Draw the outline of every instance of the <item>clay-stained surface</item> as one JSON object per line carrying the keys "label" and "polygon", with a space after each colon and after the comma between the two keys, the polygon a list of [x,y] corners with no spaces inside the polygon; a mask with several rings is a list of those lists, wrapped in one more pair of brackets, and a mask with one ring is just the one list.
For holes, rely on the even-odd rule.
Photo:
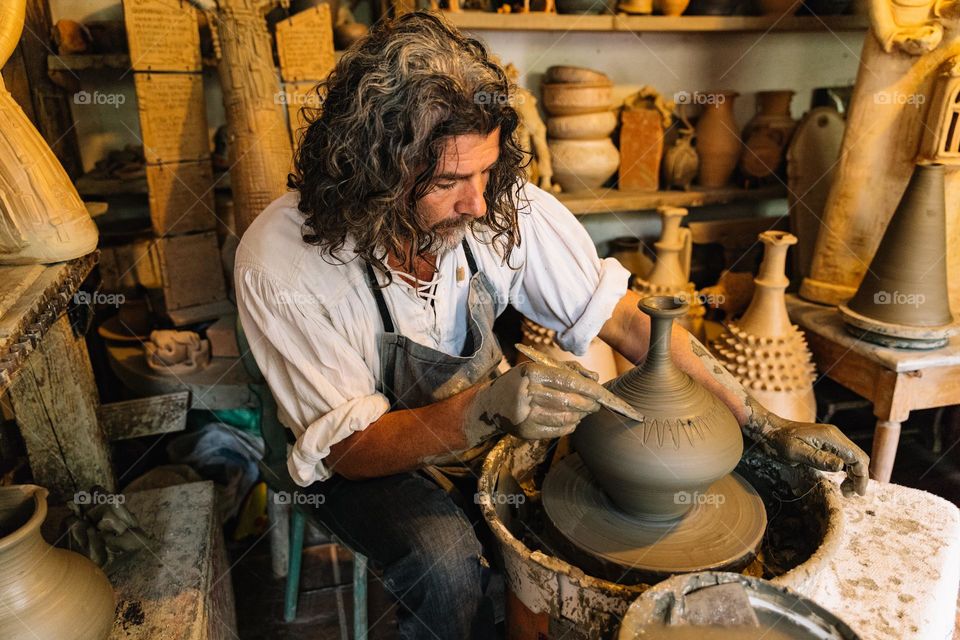
{"label": "clay-stained surface", "polygon": [[136,71],[200,71],[201,67],[199,32],[196,11],[180,0],[123,0],[124,17],[130,51],[131,68]]}
{"label": "clay-stained surface", "polygon": [[[831,487],[827,518],[844,524],[828,528],[821,546],[808,561],[772,581],[777,585],[790,587],[830,610],[868,640],[948,638],[952,636],[960,570],[960,513],[952,504],[922,491],[870,481],[867,497],[840,498],[838,487],[843,474],[833,474],[816,487]],[[531,611],[564,618],[586,638],[608,637],[632,600],[646,589],[645,585],[623,586],[595,578],[561,560],[530,549],[514,536],[506,523],[516,519],[516,508],[488,499],[497,488],[537,498],[532,471],[547,453],[545,443],[522,444],[510,437],[491,452],[485,464],[480,486],[481,509],[500,543],[507,569],[507,585]]]}

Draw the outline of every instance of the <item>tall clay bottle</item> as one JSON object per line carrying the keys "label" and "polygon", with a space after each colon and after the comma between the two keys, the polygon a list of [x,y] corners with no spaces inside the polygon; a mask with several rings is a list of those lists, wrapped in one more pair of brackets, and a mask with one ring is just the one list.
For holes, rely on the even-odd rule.
{"label": "tall clay bottle", "polygon": [[689,281],[692,241],[689,229],[681,227],[682,220],[687,214],[687,210],[679,207],[662,206],[657,209],[662,221],[662,230],[660,238],[654,245],[657,257],[653,267],[646,277],[635,277],[632,288],[643,296],[675,296],[688,303],[688,311],[680,321],[681,325],[701,340],[703,336],[703,320],[705,310],[699,299],[694,284]]}
{"label": "tall clay bottle", "polygon": [[622,510],[633,516],[656,521],[669,521],[682,517],[691,507],[690,503],[676,500],[677,492],[704,493],[709,486],[732,471],[739,461],[743,448],[741,432],[736,418],[724,403],[674,364],[670,350],[673,319],[685,315],[687,305],[672,297],[646,297],[638,306],[651,317],[650,344],[645,362],[606,385],[645,416],[643,423],[629,420],[604,409],[585,417],[572,436],[574,446],[601,487]]}
{"label": "tall clay bottle", "polygon": [[706,94],[706,104],[696,126],[697,149],[700,160],[699,184],[704,187],[715,188],[723,187],[729,183],[741,154],[742,144],[734,115],[733,106],[737,93],[730,91],[720,91]]}
{"label": "tall clay bottle", "polygon": [[[60,262],[88,254],[97,247],[98,232],[72,182],[46,142],[8,91],[0,78],[0,170],[0,264],[27,264]],[[0,68],[4,65],[17,46],[25,18],[25,0],[6,0],[0,7]]]}
{"label": "tall clay bottle", "polygon": [[785,300],[785,290],[789,283],[784,271],[788,248],[798,241],[792,234],[780,231],[765,231],[758,236],[765,248],[764,256],[758,276],[754,279],[755,289],[751,303],[739,321],[728,323],[725,330],[711,345],[718,358],[726,367],[763,406],[782,417],[803,422],[813,422],[816,418],[816,403],[812,385],[814,378],[814,368],[803,334],[789,320]]}
{"label": "tall clay bottle", "polygon": [[105,640],[113,628],[115,600],[113,588],[99,567],[81,554],[52,547],[42,538],[40,529],[47,515],[46,489],[32,485],[0,486],[0,638],[10,640]]}

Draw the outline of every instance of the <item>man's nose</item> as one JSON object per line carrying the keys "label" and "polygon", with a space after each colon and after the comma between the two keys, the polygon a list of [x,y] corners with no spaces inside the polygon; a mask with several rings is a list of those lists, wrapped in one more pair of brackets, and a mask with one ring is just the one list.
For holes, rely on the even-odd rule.
{"label": "man's nose", "polygon": [[485,215],[487,207],[484,195],[487,181],[485,176],[482,175],[472,176],[469,180],[464,181],[457,204],[456,213],[463,215],[470,215],[475,218],[479,218]]}

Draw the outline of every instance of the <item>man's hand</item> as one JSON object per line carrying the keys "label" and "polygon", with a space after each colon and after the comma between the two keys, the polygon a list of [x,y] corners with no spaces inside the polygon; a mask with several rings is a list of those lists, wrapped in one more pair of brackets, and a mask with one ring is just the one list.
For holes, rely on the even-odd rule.
{"label": "man's hand", "polygon": [[782,418],[764,409],[756,418],[766,420],[767,424],[759,438],[762,444],[772,451],[779,458],[787,462],[804,464],[825,471],[840,471],[846,469],[847,476],[842,485],[842,489],[846,495],[853,491],[864,496],[867,488],[869,457],[834,425],[796,422]]}
{"label": "man's hand", "polygon": [[465,415],[465,429],[470,440],[483,439],[498,430],[528,440],[555,438],[571,433],[583,417],[598,410],[600,406],[597,400],[602,388],[596,381],[598,375],[573,362],[565,362],[562,369],[527,361],[514,367],[478,393]]}

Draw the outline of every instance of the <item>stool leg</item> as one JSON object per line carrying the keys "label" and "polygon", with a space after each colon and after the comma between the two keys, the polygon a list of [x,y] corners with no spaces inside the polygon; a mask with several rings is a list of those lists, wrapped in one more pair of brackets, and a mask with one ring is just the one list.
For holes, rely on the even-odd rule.
{"label": "stool leg", "polygon": [[889,482],[891,476],[899,440],[902,423],[878,419],[876,425],[869,474],[872,479],[883,482]]}
{"label": "stool leg", "polygon": [[353,599],[354,633],[355,640],[367,640],[368,635],[367,586],[367,557],[355,551],[354,552],[353,577]]}
{"label": "stool leg", "polygon": [[284,622],[291,622],[296,618],[299,590],[299,585],[305,524],[305,516],[295,507],[291,507],[289,558],[289,565],[284,598]]}

